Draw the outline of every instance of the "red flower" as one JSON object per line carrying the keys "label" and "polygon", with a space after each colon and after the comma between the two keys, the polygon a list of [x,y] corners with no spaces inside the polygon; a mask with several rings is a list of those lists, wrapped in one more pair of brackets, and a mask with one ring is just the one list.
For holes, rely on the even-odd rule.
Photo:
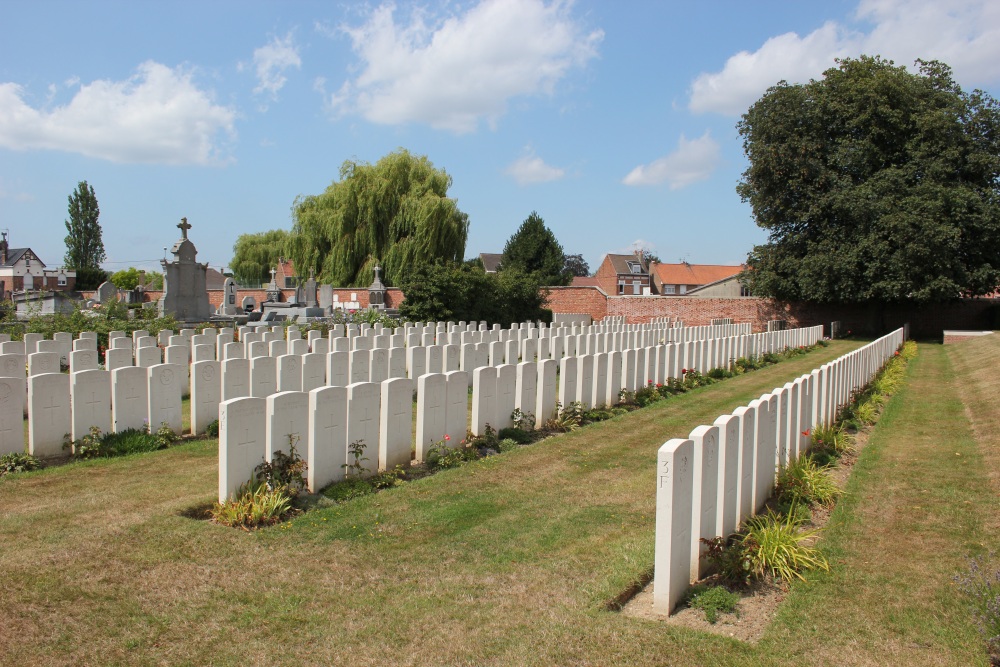
{"label": "red flower", "polygon": [[894,356],[899,356],[900,354],[899,350],[895,351]]}
{"label": "red flower", "polygon": [[656,386],[658,388],[662,387],[663,386],[662,383],[657,383]]}
{"label": "red flower", "polygon": [[450,441],[450,435],[446,434],[444,436],[444,440],[446,441]]}
{"label": "red flower", "polygon": [[802,435],[807,437],[810,435],[810,431],[808,428],[807,430],[802,432]]}

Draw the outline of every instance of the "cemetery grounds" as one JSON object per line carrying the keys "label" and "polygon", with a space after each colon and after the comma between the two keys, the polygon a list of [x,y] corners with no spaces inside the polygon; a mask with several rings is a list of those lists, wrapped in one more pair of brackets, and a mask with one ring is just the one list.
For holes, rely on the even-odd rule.
{"label": "cemetery grounds", "polygon": [[861,345],[844,340],[770,367],[658,402],[644,409],[342,504],[313,510],[272,528],[247,533],[191,518],[217,495],[217,440],[198,440],[148,455],[84,461],[0,479],[0,665],[257,665],[987,665],[986,653],[953,577],[967,568],[969,557],[995,550],[1000,542],[1000,413],[995,406],[1000,380],[989,361],[1000,355],[1000,337],[988,336],[955,346],[920,344],[903,388],[892,397],[866,442],[820,543],[832,567],[792,586],[756,644],[607,610],[609,602],[651,574],[654,532],[654,468],[659,445]]}

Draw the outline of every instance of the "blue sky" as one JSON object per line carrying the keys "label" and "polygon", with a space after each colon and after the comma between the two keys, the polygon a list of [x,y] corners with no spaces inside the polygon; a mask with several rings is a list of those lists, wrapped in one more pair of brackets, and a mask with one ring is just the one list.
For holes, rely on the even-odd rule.
{"label": "blue sky", "polygon": [[741,113],[773,83],[817,78],[838,56],[879,54],[911,67],[915,57],[947,61],[964,89],[981,88],[1000,98],[1000,4],[994,0],[869,0],[810,2],[712,2],[485,0],[478,2],[371,3],[291,2],[69,2],[8,0],[0,24],[0,229],[9,229],[12,247],[31,246],[51,268],[63,262],[67,197],[82,179],[96,188],[109,270],[135,266],[153,269],[180,233],[174,225],[187,216],[200,261],[225,267],[238,234],[291,227],[291,208],[296,196],[322,193],[347,159],[372,162],[400,147],[425,155],[454,179],[450,193],[471,219],[466,256],[498,251],[532,210],[540,214],[569,253],[582,253],[594,270],[604,254],[643,245],[668,262],[739,264],[753,245],[766,240],[734,190],[746,163],[735,126]]}

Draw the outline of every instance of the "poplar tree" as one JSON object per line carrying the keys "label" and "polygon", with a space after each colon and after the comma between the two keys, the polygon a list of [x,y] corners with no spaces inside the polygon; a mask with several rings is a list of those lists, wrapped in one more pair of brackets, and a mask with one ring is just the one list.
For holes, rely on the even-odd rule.
{"label": "poplar tree", "polygon": [[99,219],[100,211],[94,189],[85,181],[81,181],[68,199],[68,209],[69,219],[64,222],[68,233],[65,239],[67,249],[64,259],[65,267],[76,270],[100,270],[100,265],[106,258]]}

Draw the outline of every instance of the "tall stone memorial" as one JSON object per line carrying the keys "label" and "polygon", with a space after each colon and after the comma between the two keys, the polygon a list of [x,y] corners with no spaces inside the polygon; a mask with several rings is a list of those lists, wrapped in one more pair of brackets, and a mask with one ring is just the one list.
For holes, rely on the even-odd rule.
{"label": "tall stone memorial", "polygon": [[181,223],[177,225],[181,230],[182,238],[175,243],[171,249],[175,261],[162,260],[164,279],[164,293],[158,303],[159,316],[170,315],[181,321],[206,321],[212,315],[208,297],[206,279],[208,265],[196,262],[196,248],[186,235],[191,226],[184,217]]}

